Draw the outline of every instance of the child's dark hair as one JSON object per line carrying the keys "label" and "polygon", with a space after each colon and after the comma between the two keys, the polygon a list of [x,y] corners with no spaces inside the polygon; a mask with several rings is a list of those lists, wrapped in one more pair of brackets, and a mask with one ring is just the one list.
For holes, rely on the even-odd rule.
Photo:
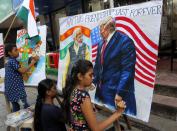
{"label": "child's dark hair", "polygon": [[9,43],[5,45],[5,53],[6,57],[10,57],[10,54],[9,56],[8,52],[12,52],[13,48],[17,46],[16,45],[12,43]]}
{"label": "child's dark hair", "polygon": [[41,111],[44,99],[45,99],[46,92],[52,88],[52,87],[56,85],[54,81],[50,79],[45,79],[41,81],[38,85],[38,95],[36,101],[35,109],[34,120],[34,130],[37,131],[43,131],[41,123]]}
{"label": "child's dark hair", "polygon": [[64,101],[63,102],[63,106],[65,110],[66,114],[65,113],[66,117],[66,121],[69,122],[71,120],[70,115],[70,98],[72,91],[73,91],[75,86],[79,83],[78,76],[77,77],[78,73],[82,73],[80,74],[84,75],[88,72],[90,68],[93,68],[93,66],[91,62],[87,60],[80,60],[76,62],[71,71],[71,72],[70,76],[69,74],[66,81],[66,85],[64,89],[63,90]]}

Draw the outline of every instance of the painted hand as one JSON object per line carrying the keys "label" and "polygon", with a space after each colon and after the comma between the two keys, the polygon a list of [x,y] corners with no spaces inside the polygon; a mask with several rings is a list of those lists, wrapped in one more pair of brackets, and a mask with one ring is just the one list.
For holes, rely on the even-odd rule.
{"label": "painted hand", "polygon": [[116,94],[115,98],[114,102],[115,100],[115,105],[117,109],[117,103],[121,101],[122,101],[122,97]]}
{"label": "painted hand", "polygon": [[122,100],[116,103],[117,107],[117,113],[122,114],[124,111],[126,107],[126,105],[124,101]]}
{"label": "painted hand", "polygon": [[115,99],[115,103],[116,103],[122,100],[122,97],[116,94]]}

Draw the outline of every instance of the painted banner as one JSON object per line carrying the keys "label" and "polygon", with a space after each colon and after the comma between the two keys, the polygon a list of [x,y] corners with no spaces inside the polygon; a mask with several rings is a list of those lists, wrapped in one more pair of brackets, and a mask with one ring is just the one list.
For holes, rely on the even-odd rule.
{"label": "painted banner", "polygon": [[34,37],[30,38],[25,29],[19,30],[17,32],[17,37],[16,44],[19,51],[19,57],[18,59],[22,67],[28,67],[31,61],[31,57],[38,56],[40,57],[39,61],[26,73],[23,75],[23,79],[25,83],[25,85],[33,86],[37,86],[40,81],[46,78],[45,71],[45,63],[46,45],[46,27],[45,25],[43,26],[39,26],[38,29],[39,32],[39,36]]}
{"label": "painted banner", "polygon": [[[115,106],[114,99],[122,98],[126,103],[125,114],[144,121],[148,121],[149,119],[155,81],[156,66],[157,62],[158,49],[160,30],[162,10],[162,1],[154,1],[115,8],[89,13],[66,17],[59,20],[60,30],[60,56],[58,74],[58,89],[61,91],[65,84],[66,75],[69,74],[72,66],[76,60],[81,58],[90,59],[94,65],[94,77],[93,82],[96,87],[96,90],[90,92],[91,97],[93,102],[106,107],[112,110],[115,110]],[[81,44],[77,50],[74,43],[79,43],[79,37],[81,37],[80,42]]]}
{"label": "painted banner", "polygon": [[0,33],[0,92],[4,92],[4,82],[5,74],[4,61],[4,48],[3,39],[3,35],[4,34]]}

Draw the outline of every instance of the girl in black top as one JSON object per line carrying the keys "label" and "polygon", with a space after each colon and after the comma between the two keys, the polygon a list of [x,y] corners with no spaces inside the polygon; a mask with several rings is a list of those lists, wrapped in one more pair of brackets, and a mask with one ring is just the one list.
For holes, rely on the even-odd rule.
{"label": "girl in black top", "polygon": [[36,102],[35,108],[34,123],[34,130],[37,131],[66,131],[66,127],[65,126],[63,113],[62,109],[54,105],[54,99],[56,96],[57,92],[55,83],[51,80],[49,79],[45,79],[40,82],[38,86],[38,96]]}

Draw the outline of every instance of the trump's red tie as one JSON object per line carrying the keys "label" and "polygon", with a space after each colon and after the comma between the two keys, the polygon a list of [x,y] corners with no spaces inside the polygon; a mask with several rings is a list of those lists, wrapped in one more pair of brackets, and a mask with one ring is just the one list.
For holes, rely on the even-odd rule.
{"label": "trump's red tie", "polygon": [[102,47],[101,56],[101,63],[103,66],[104,58],[104,54],[106,47],[106,42],[105,40]]}

